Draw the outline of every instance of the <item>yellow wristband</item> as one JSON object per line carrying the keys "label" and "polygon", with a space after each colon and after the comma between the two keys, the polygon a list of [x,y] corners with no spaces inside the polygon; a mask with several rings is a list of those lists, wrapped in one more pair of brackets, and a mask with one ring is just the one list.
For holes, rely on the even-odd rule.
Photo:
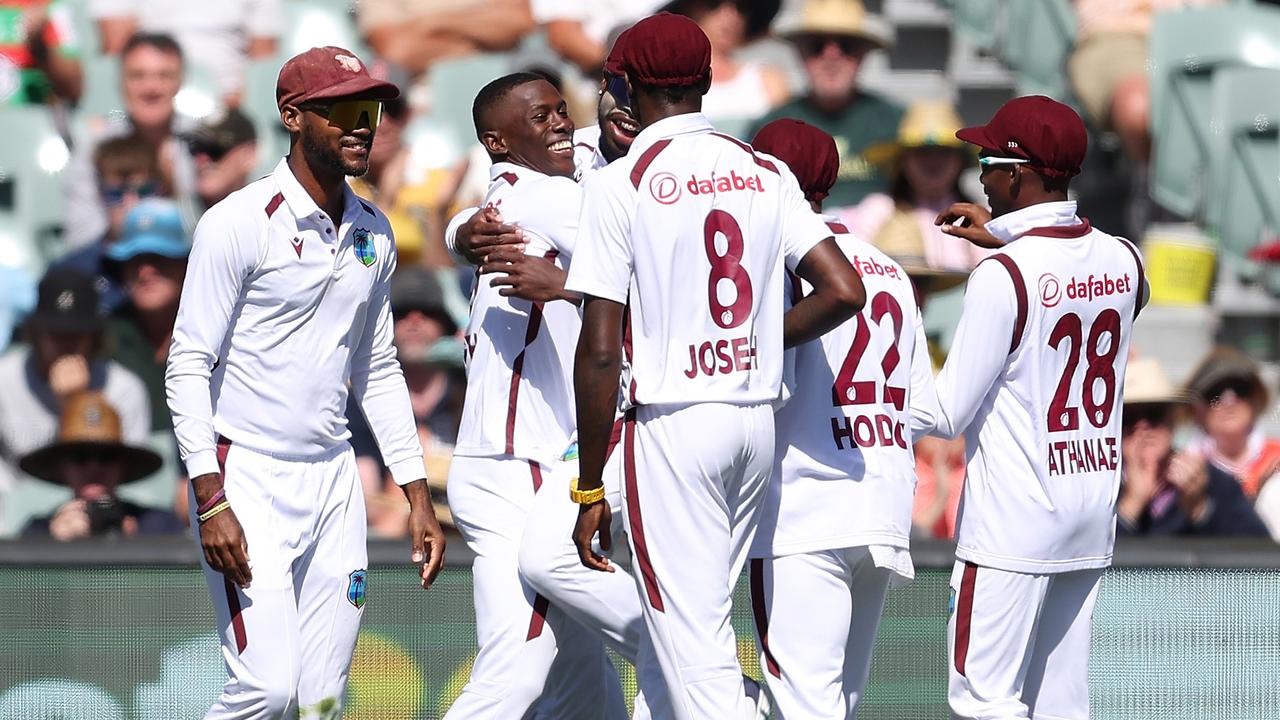
{"label": "yellow wristband", "polygon": [[582,505],[590,505],[602,501],[605,496],[605,491],[603,486],[598,487],[590,490],[578,490],[579,478],[572,478],[570,485],[570,497],[576,503]]}
{"label": "yellow wristband", "polygon": [[198,521],[202,524],[221,512],[230,508],[230,502],[224,500],[198,517]]}

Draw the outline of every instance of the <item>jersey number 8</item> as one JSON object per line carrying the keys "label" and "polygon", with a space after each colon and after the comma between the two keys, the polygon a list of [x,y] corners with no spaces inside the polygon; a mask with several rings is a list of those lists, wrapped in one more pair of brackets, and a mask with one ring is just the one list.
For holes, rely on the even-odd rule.
{"label": "jersey number 8", "polygon": [[[721,329],[732,329],[742,324],[749,318],[753,300],[753,292],[749,275],[741,263],[744,251],[744,241],[742,231],[736,220],[727,212],[713,208],[704,221],[704,241],[706,254],[712,268],[708,280],[708,299],[711,318]],[[729,280],[734,286],[735,300],[727,306],[719,301],[718,286],[722,280]],[[723,235],[726,242],[725,252],[721,255],[716,248],[716,235]]]}

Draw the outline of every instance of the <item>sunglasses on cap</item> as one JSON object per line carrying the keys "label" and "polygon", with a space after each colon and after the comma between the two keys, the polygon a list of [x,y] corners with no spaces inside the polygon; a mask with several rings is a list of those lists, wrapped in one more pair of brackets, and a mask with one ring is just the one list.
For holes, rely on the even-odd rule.
{"label": "sunglasses on cap", "polygon": [[159,191],[159,183],[152,180],[138,182],[125,182],[102,185],[99,190],[105,205],[112,206],[121,204],[128,195],[135,195],[139,200],[157,195]]}
{"label": "sunglasses on cap", "polygon": [[871,48],[870,44],[857,38],[840,35],[806,35],[796,39],[795,44],[802,57],[807,59],[821,55],[829,44],[835,44],[842,55],[851,56],[863,54]]}
{"label": "sunglasses on cap", "polygon": [[379,124],[382,112],[382,101],[370,100],[346,100],[329,104],[317,103],[309,103],[298,107],[302,110],[312,112],[325,118],[333,125],[349,132],[361,127],[367,116],[367,125],[371,132],[376,131]]}
{"label": "sunglasses on cap", "polygon": [[1028,164],[1029,160],[1021,158],[1004,157],[994,156],[980,156],[977,161],[982,169],[986,169],[994,166],[1007,165]]}

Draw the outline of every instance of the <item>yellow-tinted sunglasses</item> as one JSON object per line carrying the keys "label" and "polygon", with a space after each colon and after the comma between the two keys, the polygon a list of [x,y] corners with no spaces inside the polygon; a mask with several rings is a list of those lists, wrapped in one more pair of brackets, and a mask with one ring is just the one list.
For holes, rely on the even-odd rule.
{"label": "yellow-tinted sunglasses", "polygon": [[367,123],[371,132],[375,132],[379,124],[382,111],[382,101],[370,100],[349,100],[326,104],[305,104],[301,109],[312,111],[326,118],[331,124],[349,132],[362,126],[362,118],[367,115]]}

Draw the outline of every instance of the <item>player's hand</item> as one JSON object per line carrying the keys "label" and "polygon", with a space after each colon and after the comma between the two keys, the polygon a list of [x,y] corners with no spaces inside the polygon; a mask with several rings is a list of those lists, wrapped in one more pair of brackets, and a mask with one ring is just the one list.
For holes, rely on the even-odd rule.
{"label": "player's hand", "polygon": [[476,266],[484,264],[487,256],[497,249],[505,247],[513,247],[522,253],[525,245],[523,232],[516,226],[505,224],[496,208],[482,208],[458,228],[455,240],[455,250],[471,264]]}
{"label": "player's hand", "polygon": [[80,355],[65,355],[56,359],[50,367],[48,379],[50,388],[59,401],[64,401],[72,395],[88,389],[90,382],[90,371],[87,359]]}
{"label": "player's hand", "polygon": [[608,503],[603,500],[592,504],[579,506],[579,515],[574,532],[574,541],[577,546],[581,562],[588,568],[605,572],[616,572],[607,557],[594,552],[592,546],[593,539],[599,534],[601,548],[606,552],[610,551],[612,539],[611,528],[611,510]]}
{"label": "player's hand", "polygon": [[246,589],[250,586],[252,575],[248,559],[248,546],[242,528],[232,508],[227,508],[199,526],[200,539],[206,561],[212,569],[224,575],[227,579],[241,588]]}
{"label": "player's hand", "polygon": [[441,571],[443,564],[445,544],[444,533],[436,517],[425,478],[406,484],[403,489],[410,502],[410,513],[408,523],[412,549],[411,560],[418,568],[421,587],[428,590]]}
{"label": "player's hand", "polygon": [[489,281],[490,287],[500,287],[499,294],[505,297],[515,297],[535,302],[549,302],[567,297],[564,288],[568,273],[548,259],[530,256],[522,253],[514,261],[508,262],[490,260],[481,266],[481,274],[494,273],[500,274]]}
{"label": "player's hand", "polygon": [[943,233],[964,239],[977,246],[989,249],[999,249],[1005,244],[985,229],[985,225],[993,219],[990,211],[983,207],[972,203],[954,203],[935,218],[935,225],[940,226]]}
{"label": "player's hand", "polygon": [[87,511],[87,503],[80,499],[74,499],[60,506],[50,521],[49,530],[52,537],[59,541],[70,541],[81,540],[89,538],[91,533],[91,524]]}

